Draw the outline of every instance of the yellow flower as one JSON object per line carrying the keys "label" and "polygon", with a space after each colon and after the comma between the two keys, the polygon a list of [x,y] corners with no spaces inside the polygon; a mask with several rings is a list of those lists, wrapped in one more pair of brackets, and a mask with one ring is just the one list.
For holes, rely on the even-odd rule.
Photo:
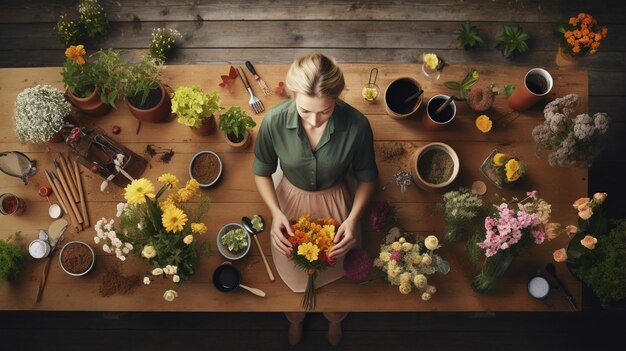
{"label": "yellow flower", "polygon": [[183,230],[184,225],[185,225],[188,219],[186,214],[180,209],[174,206],[172,206],[167,208],[164,212],[162,216],[162,224],[165,229],[170,232],[174,232],[175,233]]}
{"label": "yellow flower", "polygon": [[507,182],[514,182],[518,180],[520,176],[520,173],[518,172],[514,172],[506,171],[506,178]]}
{"label": "yellow flower", "polygon": [[127,202],[132,205],[142,204],[146,202],[146,196],[151,198],[155,198],[155,189],[152,183],[148,179],[143,178],[133,180],[125,189],[125,193],[124,196]]}
{"label": "yellow flower", "polygon": [[66,49],[65,54],[67,58],[75,61],[78,65],[82,65],[85,64],[85,59],[82,57],[86,54],[86,50],[84,49],[84,45],[78,45],[76,46],[72,45]]}
{"label": "yellow flower", "polygon": [[178,190],[178,195],[177,193],[180,202],[186,202],[193,198],[194,194],[194,193],[186,188],[185,188]]}
{"label": "yellow flower", "polygon": [[192,234],[188,234],[190,235],[185,236],[183,240],[184,243],[188,245],[192,243],[194,239],[194,238]]}
{"label": "yellow flower", "polygon": [[203,223],[192,223],[191,225],[191,229],[193,233],[198,234],[203,234],[207,232],[207,228],[205,224]]}
{"label": "yellow flower", "polygon": [[173,301],[178,295],[176,291],[170,289],[165,292],[163,296],[164,299],[169,302]]}
{"label": "yellow flower", "polygon": [[193,178],[191,178],[191,179],[187,181],[186,186],[187,189],[195,193],[199,191],[199,183]]}
{"label": "yellow flower", "polygon": [[506,161],[507,155],[503,153],[496,153],[493,158],[492,160],[494,165],[499,167],[504,165],[505,161]]}
{"label": "yellow flower", "polygon": [[410,284],[408,283],[404,283],[406,284],[400,284],[399,289],[399,291],[403,294],[409,294],[412,290],[412,288]]}
{"label": "yellow flower", "polygon": [[508,182],[512,182],[518,180],[521,174],[521,165],[519,161],[515,159],[510,159],[505,165],[506,177]]}
{"label": "yellow flower", "polygon": [[318,259],[318,255],[320,251],[320,250],[317,245],[310,243],[305,243],[298,246],[298,255],[304,256],[309,262],[313,262]]}
{"label": "yellow flower", "polygon": [[156,251],[154,247],[150,245],[147,245],[146,247],[145,245],[141,253],[142,256],[148,259],[152,258],[156,256]]}
{"label": "yellow flower", "polygon": [[479,71],[474,70],[472,74],[472,78],[475,79],[479,79],[479,75],[480,76],[478,72]]}
{"label": "yellow flower", "polygon": [[429,250],[434,250],[438,248],[439,248],[439,243],[438,238],[433,235],[427,236],[424,242],[425,247]]}
{"label": "yellow flower", "polygon": [[158,179],[159,182],[166,183],[175,188],[179,181],[177,177],[170,173],[163,173]]}
{"label": "yellow flower", "polygon": [[435,70],[439,64],[439,60],[436,54],[432,53],[425,53],[423,56],[424,64],[428,67],[433,70]]}
{"label": "yellow flower", "polygon": [[486,133],[490,131],[492,127],[493,124],[489,117],[485,115],[480,115],[482,116],[477,117],[475,121],[476,126],[481,132]]}

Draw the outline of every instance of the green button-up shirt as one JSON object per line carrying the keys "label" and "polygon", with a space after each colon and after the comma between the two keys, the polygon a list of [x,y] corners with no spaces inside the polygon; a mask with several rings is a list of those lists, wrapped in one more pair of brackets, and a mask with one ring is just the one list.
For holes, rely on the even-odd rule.
{"label": "green button-up shirt", "polygon": [[306,133],[303,128],[294,100],[289,100],[269,110],[262,122],[257,136],[254,149],[255,157],[253,165],[253,173],[259,176],[271,176],[276,170],[279,159],[284,174],[291,183],[301,189],[309,191],[321,190],[332,187],[344,179],[351,167],[357,181],[372,182],[378,177],[373,142],[373,134],[368,120],[362,113],[341,100],[337,100],[334,111],[327,123],[316,149],[312,150]]}

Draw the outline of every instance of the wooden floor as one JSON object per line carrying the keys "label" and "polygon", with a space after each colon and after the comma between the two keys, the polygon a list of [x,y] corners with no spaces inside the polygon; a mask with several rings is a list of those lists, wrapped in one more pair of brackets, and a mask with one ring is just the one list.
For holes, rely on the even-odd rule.
{"label": "wooden floor", "polygon": [[[589,112],[606,111],[612,119],[607,149],[589,171],[589,192],[604,191],[609,193],[608,207],[611,217],[626,217],[626,208],[620,201],[626,193],[622,183],[626,176],[626,115],[626,23],[623,19],[626,6],[622,1],[452,0],[307,1],[271,0],[250,1],[152,0],[100,0],[111,22],[109,37],[87,44],[88,50],[111,47],[140,52],[148,46],[152,28],[164,26],[179,29],[184,37],[169,64],[240,63],[247,59],[257,63],[289,63],[297,55],[316,50],[335,56],[340,62],[397,63],[416,62],[423,51],[434,51],[451,63],[469,63],[552,67],[558,42],[552,34],[554,25],[581,11],[589,12],[610,30],[597,55],[583,59],[580,64],[589,69]],[[155,313],[107,315],[86,313],[0,312],[0,342],[3,350],[142,349],[207,349],[212,350],[289,349],[285,339],[286,322],[281,314],[169,314]],[[381,314],[351,314],[344,323],[345,333],[342,349],[413,349],[428,347],[439,350],[512,350],[568,350],[599,349],[612,340],[620,340],[626,315],[624,306],[612,306],[607,310],[595,310],[593,297],[586,296],[586,312],[575,314],[443,314],[431,313]],[[62,12],[72,10],[77,0],[5,0],[0,15],[0,67],[59,66],[64,60],[63,47],[54,36],[51,28]],[[505,60],[493,46],[504,24],[520,23],[531,36],[529,54],[514,60]],[[454,49],[454,31],[466,19],[478,25],[485,39],[484,47],[472,53]],[[307,321],[301,349],[323,349],[327,347],[324,318],[314,313]]]}

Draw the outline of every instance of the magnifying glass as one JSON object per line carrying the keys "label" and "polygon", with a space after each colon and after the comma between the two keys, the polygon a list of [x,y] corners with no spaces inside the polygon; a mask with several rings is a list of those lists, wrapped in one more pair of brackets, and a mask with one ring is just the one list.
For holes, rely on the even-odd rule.
{"label": "magnifying glass", "polygon": [[37,172],[36,163],[23,153],[18,151],[10,151],[6,152],[0,152],[0,171],[8,175],[22,179],[25,185],[28,184],[28,178]]}

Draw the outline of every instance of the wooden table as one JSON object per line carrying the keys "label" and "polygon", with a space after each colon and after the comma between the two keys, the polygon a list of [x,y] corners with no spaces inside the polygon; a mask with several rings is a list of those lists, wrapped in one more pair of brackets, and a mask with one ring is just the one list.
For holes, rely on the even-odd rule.
{"label": "wooden table", "polygon": [[[587,170],[578,168],[554,168],[535,155],[535,145],[531,136],[532,129],[543,120],[542,103],[519,115],[511,114],[504,97],[497,97],[490,117],[513,121],[504,127],[499,123],[489,134],[482,134],[472,124],[477,114],[460,102],[456,120],[443,131],[425,131],[419,119],[395,120],[386,115],[381,95],[374,104],[367,102],[359,96],[373,65],[345,64],[346,89],[342,98],[367,115],[373,128],[380,174],[380,187],[374,199],[388,201],[397,207],[401,221],[408,231],[443,236],[443,216],[437,204],[441,201],[441,193],[428,193],[412,185],[403,195],[395,185],[382,188],[399,168],[405,167],[412,150],[429,142],[440,141],[453,146],[461,160],[461,172],[456,185],[468,186],[476,179],[488,183],[488,196],[496,193],[509,198],[537,188],[541,197],[552,203],[553,219],[562,223],[574,223],[577,214],[570,208],[573,201],[587,192]],[[134,256],[122,263],[93,243],[94,230],[90,228],[78,233],[66,232],[66,240],[77,239],[89,243],[97,252],[96,266],[90,274],[80,278],[70,277],[62,271],[55,256],[41,302],[35,303],[36,292],[44,262],[28,258],[18,281],[0,285],[0,310],[151,311],[276,311],[299,310],[301,295],[292,293],[279,278],[274,282],[269,281],[257,248],[253,247],[245,259],[235,263],[243,273],[243,283],[267,291],[267,298],[259,298],[241,289],[229,294],[218,292],[211,283],[212,270],[224,260],[213,247],[213,254],[200,260],[197,272],[179,291],[180,297],[170,304],[161,298],[167,283],[154,282],[149,286],[141,286],[129,295],[99,296],[100,281],[107,268],[117,265],[124,274],[144,274],[151,266]],[[476,271],[467,258],[463,243],[444,247],[438,252],[451,263],[451,272],[446,276],[436,274],[430,278],[438,291],[431,301],[424,302],[415,294],[401,295],[397,289],[382,280],[382,274],[375,268],[371,275],[373,280],[366,284],[344,279],[317,290],[318,311],[573,311],[558,290],[550,295],[551,308],[529,296],[526,291],[527,281],[536,270],[552,260],[552,251],[565,245],[566,238],[560,238],[534,247],[516,259],[492,295],[478,295],[470,288],[469,281]],[[218,187],[202,191],[212,199],[213,205],[204,220],[210,231],[203,238],[215,242],[215,236],[222,224],[239,221],[242,215],[262,214],[265,218],[271,218],[256,189],[251,168],[253,159],[252,146],[244,151],[235,151],[226,144],[224,134],[217,132],[207,137],[197,137],[186,127],[174,121],[156,124],[143,123],[140,133],[136,136],[137,120],[132,117],[124,103],[120,102],[118,108],[106,116],[82,120],[84,125],[101,127],[108,132],[115,125],[119,125],[123,132],[112,137],[143,156],[147,144],[174,149],[175,155],[168,165],[153,158],[143,176],[153,180],[167,170],[182,179],[188,179],[188,162],[196,151],[208,149],[219,153],[224,163],[224,177]],[[5,238],[17,231],[22,231],[24,247],[36,237],[39,229],[46,229],[51,221],[47,215],[48,203],[37,195],[38,186],[46,184],[42,169],[49,169],[58,152],[68,152],[64,144],[21,144],[15,137],[12,116],[15,98],[20,91],[35,84],[49,84],[62,88],[59,68],[0,69],[0,150],[20,150],[38,162],[40,170],[25,187],[19,179],[0,175],[0,193],[11,192],[26,200],[28,210],[21,216],[1,216],[0,238]],[[227,74],[229,65],[183,65],[167,67],[163,72],[163,81],[173,87],[196,84],[206,89],[219,91],[225,107],[240,105],[259,123],[264,115],[254,115],[247,104],[248,96],[238,79],[232,94],[219,87],[220,75]],[[511,190],[499,191],[480,174],[479,166],[494,147],[515,153],[527,163],[529,170],[523,183]],[[382,92],[392,79],[402,76],[414,77],[424,85],[426,98],[438,93],[451,94],[442,84],[448,80],[461,81],[470,66],[446,66],[438,82],[428,82],[420,75],[420,66],[412,64],[379,64],[378,84]],[[99,191],[101,178],[81,167],[91,220],[115,216],[115,203],[123,201],[122,189],[111,184],[104,194]],[[550,68],[555,83],[549,99],[575,92],[583,97],[585,112],[588,94],[587,71]],[[493,82],[499,87],[512,83],[518,85],[528,68],[509,66],[476,66],[483,82]],[[284,77],[289,65],[258,65],[259,74],[274,88]],[[559,272],[580,307],[582,286],[567,271],[564,265],[557,265]],[[372,256],[376,256],[385,234],[365,231],[364,246]],[[383,160],[380,149],[399,142],[407,151],[401,159]],[[263,97],[255,82],[251,83],[267,109],[284,100],[280,96]],[[266,255],[271,253],[269,235],[265,233],[259,237]]]}

